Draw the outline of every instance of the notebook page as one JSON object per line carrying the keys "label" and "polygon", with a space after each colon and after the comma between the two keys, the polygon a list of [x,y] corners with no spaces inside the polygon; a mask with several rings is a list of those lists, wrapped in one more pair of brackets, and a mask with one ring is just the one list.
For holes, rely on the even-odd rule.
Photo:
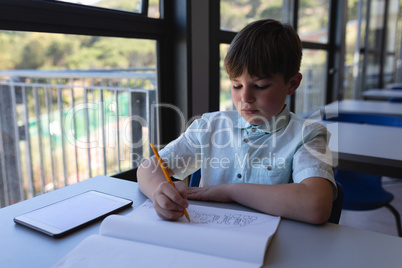
{"label": "notebook page", "polygon": [[54,268],[74,268],[79,267],[92,268],[107,267],[130,268],[134,267],[161,268],[167,267],[184,268],[226,267],[237,268],[256,268],[261,266],[254,263],[250,263],[191,252],[175,249],[146,244],[99,235],[94,235],[87,238],[54,266]]}
{"label": "notebook page", "polygon": [[227,209],[216,208],[204,206],[190,205],[187,210],[190,214],[191,222],[184,218],[177,222],[172,222],[161,220],[156,214],[153,208],[151,200],[147,200],[144,204],[126,216],[110,216],[103,221],[100,232],[103,235],[111,236],[146,243],[158,245],[227,258],[262,264],[264,259],[267,243],[269,239],[275,232],[278,226],[280,218],[264,214]]}

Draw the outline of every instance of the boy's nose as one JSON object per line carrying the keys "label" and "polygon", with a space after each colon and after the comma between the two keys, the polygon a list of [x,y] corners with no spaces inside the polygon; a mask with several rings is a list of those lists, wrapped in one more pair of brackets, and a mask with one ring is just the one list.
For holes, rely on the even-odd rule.
{"label": "boy's nose", "polygon": [[251,103],[255,101],[255,98],[252,93],[252,90],[248,88],[244,88],[242,94],[242,101],[245,103]]}

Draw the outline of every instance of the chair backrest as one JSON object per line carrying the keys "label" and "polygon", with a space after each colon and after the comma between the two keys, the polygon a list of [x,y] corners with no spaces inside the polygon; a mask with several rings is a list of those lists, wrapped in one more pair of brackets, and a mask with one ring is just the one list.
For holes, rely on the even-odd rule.
{"label": "chair backrest", "polygon": [[344,194],[344,190],[341,184],[337,182],[336,181],[337,187],[337,198],[333,201],[331,214],[329,220],[328,218],[328,222],[336,224],[338,224],[340,219],[342,209],[343,205]]}
{"label": "chair backrest", "polygon": [[192,187],[198,187],[200,183],[201,175],[201,171],[200,169],[198,170],[191,175],[189,186]]}
{"label": "chair backrest", "polygon": [[[331,214],[329,220],[328,218],[328,222],[338,224],[340,219],[343,204],[344,192],[342,185],[340,183],[336,182],[338,191],[337,198],[333,201]],[[192,174],[190,180],[189,186],[192,187],[198,187],[200,182],[201,177],[201,173],[200,170],[198,170]]]}
{"label": "chair backrest", "polygon": [[352,123],[371,124],[378,125],[391,126],[402,127],[402,117],[384,115],[370,114],[348,113],[341,113],[343,112],[339,113],[335,116],[329,116],[326,114],[323,115],[323,120],[331,121],[348,122]]}
{"label": "chair backrest", "polygon": [[388,98],[388,102],[398,103],[402,102],[402,98],[398,97],[394,97],[389,99]]}

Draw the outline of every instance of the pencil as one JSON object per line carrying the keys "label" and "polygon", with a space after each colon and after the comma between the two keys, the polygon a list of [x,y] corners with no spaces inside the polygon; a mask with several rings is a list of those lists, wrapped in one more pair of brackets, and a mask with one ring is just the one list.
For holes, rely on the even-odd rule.
{"label": "pencil", "polygon": [[[164,165],[164,163],[156,149],[153,143],[151,141],[150,145],[155,155],[162,170],[168,182],[174,187],[175,187],[174,183],[173,182],[168,174],[168,173]],[[184,207],[183,212],[188,221],[190,222],[190,218],[188,213],[186,209]]]}

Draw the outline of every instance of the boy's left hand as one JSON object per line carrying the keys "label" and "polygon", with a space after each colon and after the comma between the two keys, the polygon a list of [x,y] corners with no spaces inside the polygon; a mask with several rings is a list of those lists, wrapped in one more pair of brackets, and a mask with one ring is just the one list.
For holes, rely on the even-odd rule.
{"label": "boy's left hand", "polygon": [[211,186],[201,187],[189,187],[187,190],[187,198],[190,199],[204,201],[226,202],[230,202],[234,201],[230,198],[230,184],[224,184],[222,185]]}

